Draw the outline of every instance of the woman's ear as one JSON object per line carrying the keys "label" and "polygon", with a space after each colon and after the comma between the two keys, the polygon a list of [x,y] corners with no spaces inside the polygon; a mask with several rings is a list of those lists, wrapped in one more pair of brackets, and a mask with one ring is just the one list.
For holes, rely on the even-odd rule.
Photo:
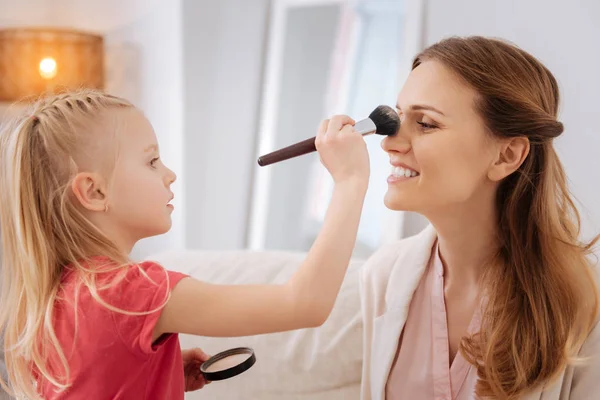
{"label": "woman's ear", "polygon": [[498,147],[497,155],[492,166],[490,168],[488,172],[488,178],[493,181],[500,181],[519,169],[529,153],[530,149],[530,143],[527,137],[521,136],[503,140]]}

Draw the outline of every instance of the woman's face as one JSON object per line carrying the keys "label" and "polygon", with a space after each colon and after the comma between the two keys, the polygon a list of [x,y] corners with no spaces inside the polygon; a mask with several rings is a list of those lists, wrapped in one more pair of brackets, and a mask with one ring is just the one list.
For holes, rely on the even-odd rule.
{"label": "woman's face", "polygon": [[474,202],[495,190],[497,183],[488,178],[488,172],[497,159],[496,140],[488,133],[482,119],[475,111],[476,92],[464,83],[448,69],[437,61],[426,61],[412,71],[398,97],[397,106],[401,121],[399,133],[383,140],[382,148],[389,154],[392,172],[388,179],[388,189],[384,200],[387,207],[394,210],[415,211],[426,215],[440,211],[449,211],[457,205]]}

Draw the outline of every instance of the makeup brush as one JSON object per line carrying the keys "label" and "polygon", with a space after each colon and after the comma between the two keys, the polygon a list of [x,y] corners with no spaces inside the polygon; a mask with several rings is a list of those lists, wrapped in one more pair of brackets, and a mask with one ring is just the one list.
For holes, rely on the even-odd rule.
{"label": "makeup brush", "polygon": [[[380,105],[372,111],[368,118],[358,121],[354,126],[355,130],[364,136],[375,133],[384,136],[390,136],[396,134],[400,127],[400,121],[397,113],[391,107],[384,105]],[[316,137],[313,137],[259,157],[257,161],[260,166],[265,166],[299,156],[305,154],[316,151],[315,141]]]}

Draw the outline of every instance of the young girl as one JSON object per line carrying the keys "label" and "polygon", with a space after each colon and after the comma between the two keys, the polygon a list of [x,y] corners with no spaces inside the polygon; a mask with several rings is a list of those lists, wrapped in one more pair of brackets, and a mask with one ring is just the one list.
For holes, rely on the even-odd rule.
{"label": "young girl", "polygon": [[319,326],[328,318],[343,279],[355,240],[369,175],[368,156],[364,140],[353,128],[354,120],[342,115],[322,122],[317,135],[317,146],[322,162],[335,180],[335,188],[322,230],[297,273],[285,285],[211,285],[168,270],[153,262],[134,263],[127,258],[137,240],[167,232],[171,226],[174,173],[161,162],[156,135],[146,117],[126,100],[93,91],[83,91],[41,100],[1,134],[0,186],[3,257],[3,281],[0,327],[4,332],[9,381],[17,396],[52,399],[75,398],[100,399],[183,399],[184,391],[204,386],[196,366],[207,357],[201,352],[181,354],[177,333],[211,336],[243,336]]}

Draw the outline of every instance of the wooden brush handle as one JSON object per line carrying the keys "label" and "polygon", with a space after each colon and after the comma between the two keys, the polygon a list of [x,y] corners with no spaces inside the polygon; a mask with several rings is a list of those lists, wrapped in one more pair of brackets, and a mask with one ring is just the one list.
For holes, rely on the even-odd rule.
{"label": "wooden brush handle", "polygon": [[259,157],[257,161],[258,161],[259,166],[265,166],[292,158],[312,152],[316,151],[315,141],[316,137],[313,137],[278,150]]}

